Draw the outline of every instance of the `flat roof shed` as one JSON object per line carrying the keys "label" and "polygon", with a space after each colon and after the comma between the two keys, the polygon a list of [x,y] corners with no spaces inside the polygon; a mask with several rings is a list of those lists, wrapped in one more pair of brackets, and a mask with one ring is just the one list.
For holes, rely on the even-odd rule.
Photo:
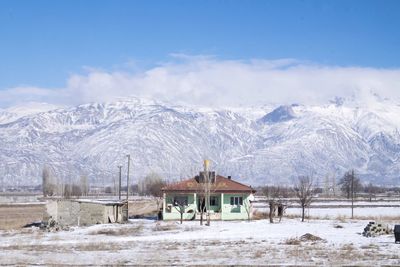
{"label": "flat roof shed", "polygon": [[98,224],[111,223],[122,223],[127,221],[126,211],[128,206],[126,201],[112,200],[101,200],[79,199],[55,199],[49,201],[46,206],[47,213],[45,219],[53,218],[58,224],[66,226],[72,226],[77,225],[77,226]]}

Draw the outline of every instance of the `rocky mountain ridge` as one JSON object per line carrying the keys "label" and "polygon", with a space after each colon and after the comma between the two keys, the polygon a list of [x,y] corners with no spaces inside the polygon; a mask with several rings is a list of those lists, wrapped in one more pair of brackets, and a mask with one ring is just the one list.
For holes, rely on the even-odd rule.
{"label": "rocky mountain ridge", "polygon": [[118,165],[126,166],[126,155],[131,154],[133,180],[142,179],[148,172],[156,172],[170,180],[180,179],[194,175],[200,170],[204,158],[211,159],[214,170],[223,175],[231,175],[234,179],[251,185],[274,184],[290,184],[297,175],[311,175],[321,182],[327,177],[339,179],[345,171],[354,168],[363,181],[381,184],[399,185],[400,179],[400,135],[398,130],[400,125],[400,106],[389,102],[377,102],[370,106],[361,106],[332,103],[321,106],[290,105],[235,109],[218,109],[189,107],[136,98],[129,98],[107,103],[91,103],[74,107],[53,109],[18,116],[6,110],[0,112],[0,186],[40,184],[43,166],[49,167],[56,176],[65,181],[78,179],[82,175],[87,175],[92,184],[112,185],[118,174]]}

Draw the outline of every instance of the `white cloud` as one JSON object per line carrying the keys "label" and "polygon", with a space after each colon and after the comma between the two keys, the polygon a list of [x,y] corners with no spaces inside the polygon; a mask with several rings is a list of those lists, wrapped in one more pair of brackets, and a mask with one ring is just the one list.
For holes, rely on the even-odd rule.
{"label": "white cloud", "polygon": [[326,66],[290,59],[268,60],[223,60],[208,56],[190,56],[179,54],[173,54],[170,61],[160,63],[156,66],[146,70],[133,72],[118,70],[109,71],[92,68],[86,68],[85,74],[75,74],[69,77],[65,88],[57,89],[30,87],[22,87],[12,88],[0,91],[0,105],[4,106],[13,104],[23,101],[38,101],[59,104],[76,104],[97,101],[110,101],[116,97],[127,96],[143,96],[163,100],[178,101],[207,106],[219,106],[256,105],[268,103],[298,103],[311,104],[326,103],[336,96],[347,97],[355,95],[368,101],[371,90],[383,97],[400,98],[400,69],[382,69],[355,67]]}

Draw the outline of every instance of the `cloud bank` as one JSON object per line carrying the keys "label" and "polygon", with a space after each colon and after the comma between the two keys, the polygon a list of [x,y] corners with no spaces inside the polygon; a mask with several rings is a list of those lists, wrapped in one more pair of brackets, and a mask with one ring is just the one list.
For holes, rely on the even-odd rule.
{"label": "cloud bank", "polygon": [[292,103],[315,104],[326,103],[337,96],[344,97],[356,97],[368,101],[371,92],[393,99],[400,99],[400,69],[383,69],[359,67],[351,67],[329,66],[291,59],[267,60],[224,60],[208,56],[192,56],[173,54],[169,61],[160,63],[153,67],[139,71],[115,70],[111,71],[92,69],[87,69],[84,73],[71,75],[68,79],[64,88],[40,88],[32,86],[22,86],[0,90],[0,106],[5,107],[24,102],[45,102],[53,104],[74,105],[84,103],[110,101],[118,97],[136,96],[204,106],[251,106],[272,103],[288,104]]}

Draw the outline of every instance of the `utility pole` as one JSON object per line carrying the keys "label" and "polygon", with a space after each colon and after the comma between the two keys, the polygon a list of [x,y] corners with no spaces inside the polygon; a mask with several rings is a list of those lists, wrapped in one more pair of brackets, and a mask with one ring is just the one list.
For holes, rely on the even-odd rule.
{"label": "utility pole", "polygon": [[122,170],[122,166],[120,165],[118,166],[119,170],[119,177],[118,190],[118,194],[119,198],[117,199],[121,200],[121,180]]}
{"label": "utility pole", "polygon": [[129,219],[129,178],[130,162],[130,156],[128,153],[127,158],[128,158],[127,175],[127,193],[126,197],[127,205],[127,219]]}
{"label": "utility pole", "polygon": [[204,171],[206,186],[205,185],[205,190],[206,200],[205,198],[206,204],[206,215],[207,221],[206,225],[209,226],[210,226],[210,210],[209,212],[210,206],[210,186],[209,167],[209,160],[204,160]]}
{"label": "utility pole", "polygon": [[351,216],[352,220],[354,216],[354,211],[353,213],[354,207],[354,170],[353,168],[351,175]]}

